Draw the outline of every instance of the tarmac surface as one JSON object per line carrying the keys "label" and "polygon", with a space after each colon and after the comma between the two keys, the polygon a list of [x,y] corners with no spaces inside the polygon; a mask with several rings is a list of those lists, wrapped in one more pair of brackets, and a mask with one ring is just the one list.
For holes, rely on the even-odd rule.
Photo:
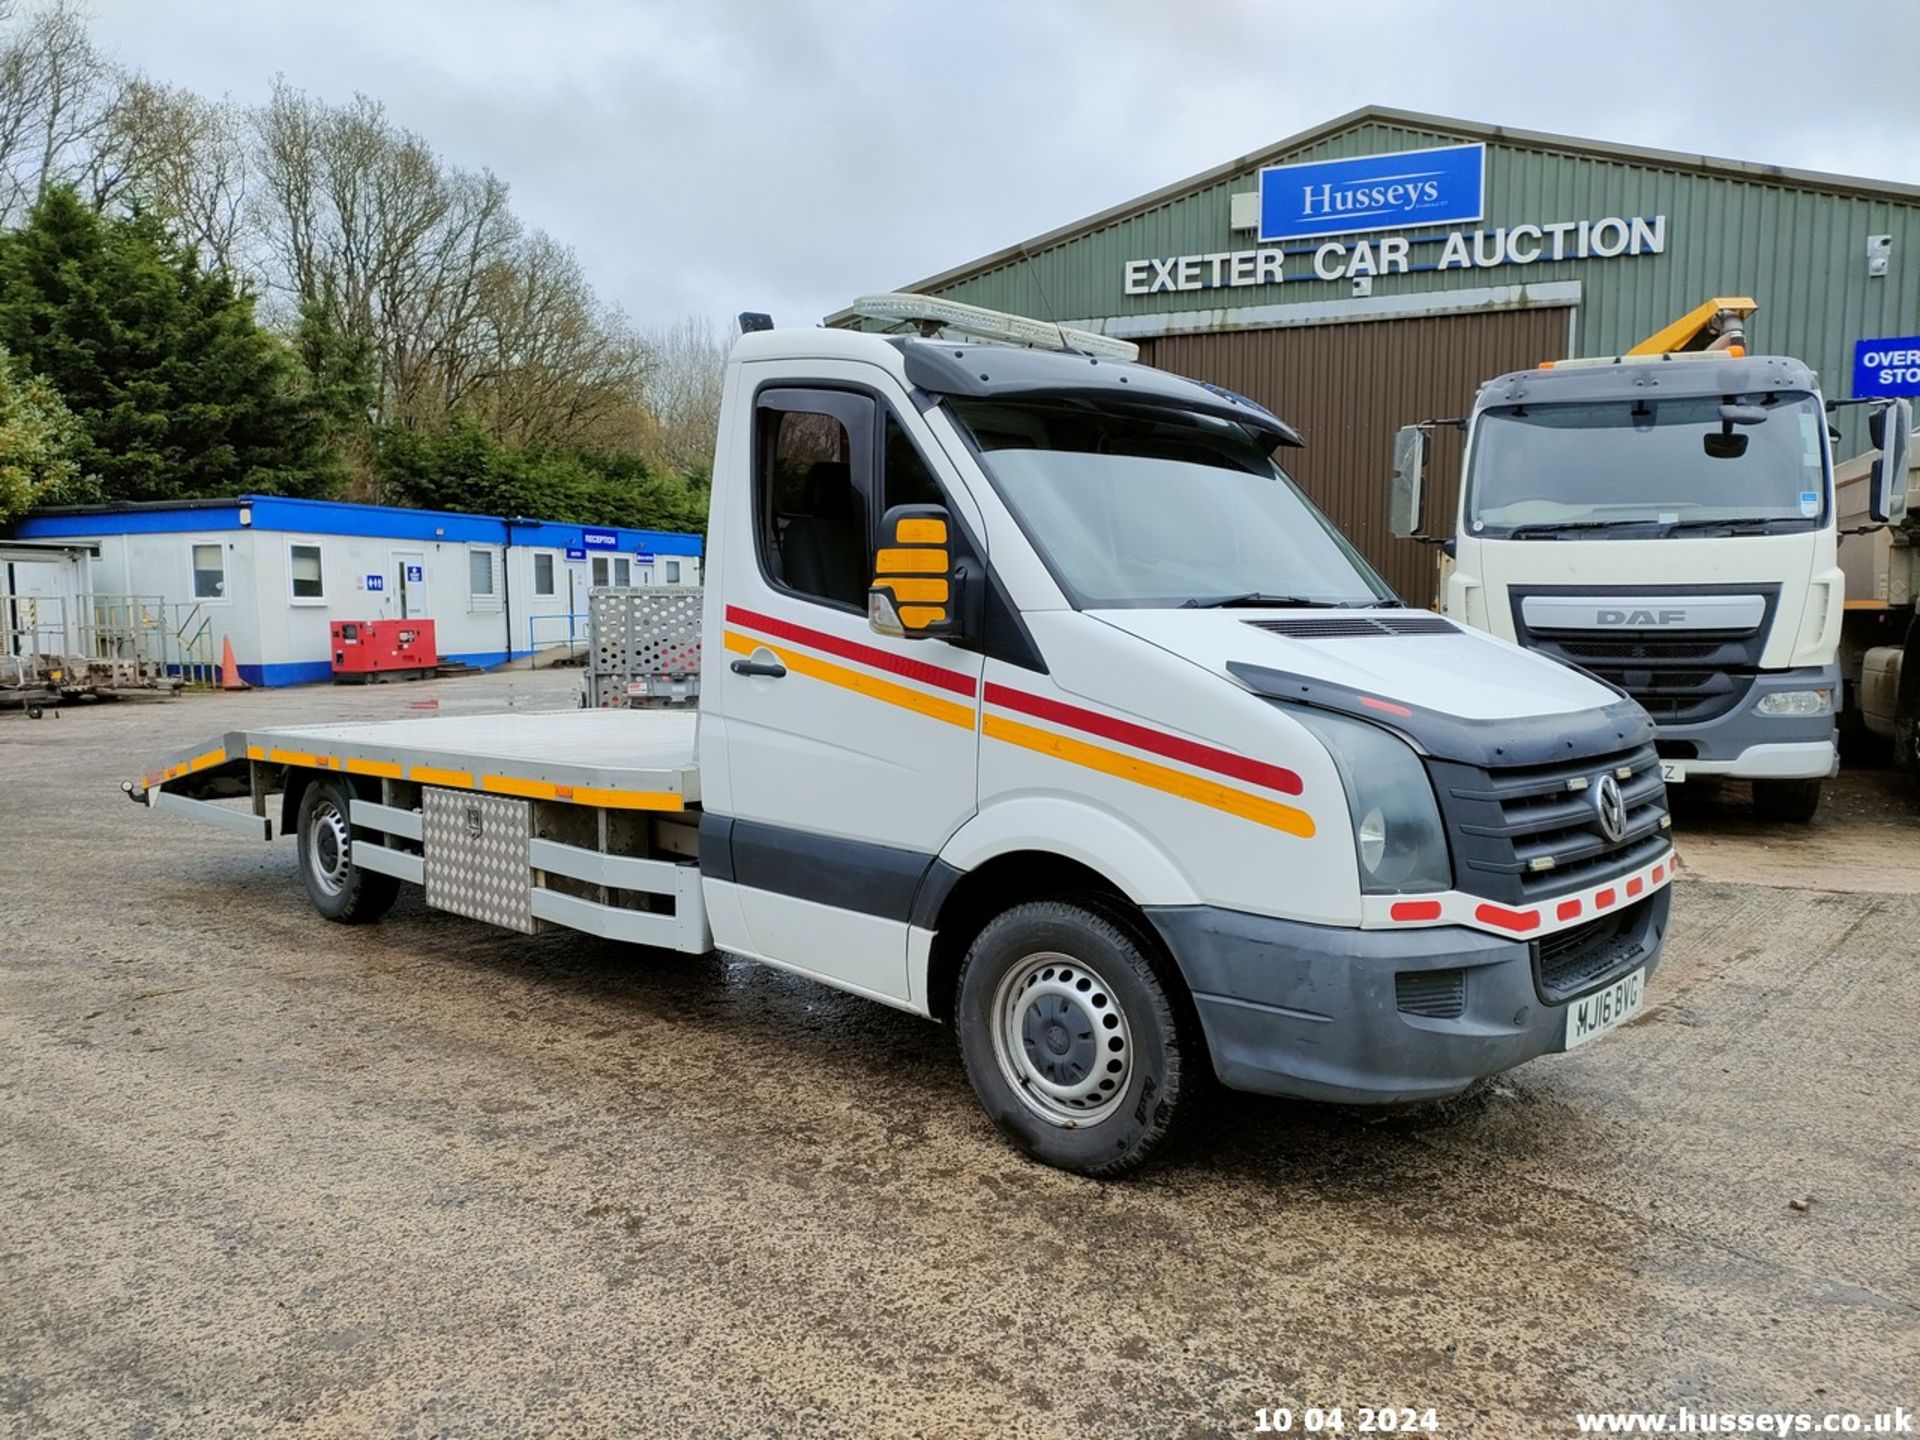
{"label": "tarmac surface", "polygon": [[411,891],[379,927],[333,928],[312,915],[293,875],[290,843],[267,847],[129,806],[116,787],[157,755],[247,725],[571,704],[578,676],[554,672],[353,690],[317,688],[0,718],[0,1435],[1253,1435],[1259,1406],[1340,1407],[1354,1436],[1361,1406],[1433,1407],[1439,1436],[1572,1436],[1576,1409],[1867,1412],[1920,1404],[1920,801],[1892,774],[1848,774],[1812,830],[1755,826],[1738,791],[1684,796],[1673,938],[1642,1017],[1599,1043],[1521,1068],[1456,1101],[1386,1117],[1228,1095],[1138,1178],[1104,1185],[1039,1168],[1003,1145],[974,1103],[948,1030],[745,962],[660,955],[566,935],[517,937],[427,910]]}

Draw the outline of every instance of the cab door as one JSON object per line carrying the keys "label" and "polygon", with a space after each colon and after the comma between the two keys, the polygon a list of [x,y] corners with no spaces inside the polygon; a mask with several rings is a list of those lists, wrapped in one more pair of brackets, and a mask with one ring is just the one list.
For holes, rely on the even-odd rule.
{"label": "cab door", "polygon": [[724,718],[729,782],[728,848],[741,914],[754,953],[881,997],[907,1001],[906,932],[914,894],[943,843],[975,810],[981,655],[943,640],[885,638],[868,627],[865,598],[883,508],[942,491],[924,457],[934,452],[911,406],[896,408],[873,390],[822,383],[761,388],[753,398],[751,511],[726,529],[725,665],[717,667],[720,695],[702,701]]}

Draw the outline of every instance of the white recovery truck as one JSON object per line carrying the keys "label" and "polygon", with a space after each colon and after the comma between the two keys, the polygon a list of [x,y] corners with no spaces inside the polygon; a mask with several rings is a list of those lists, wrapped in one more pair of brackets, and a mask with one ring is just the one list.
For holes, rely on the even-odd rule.
{"label": "white recovery truck", "polygon": [[[1717,297],[1619,357],[1551,362],[1490,380],[1479,390],[1469,417],[1405,426],[1396,438],[1391,530],[1423,541],[1421,494],[1431,431],[1441,425],[1467,431],[1462,483],[1443,590],[1442,613],[1591,672],[1633,695],[1653,716],[1664,778],[1670,783],[1708,775],[1750,780],[1756,808],[1764,817],[1805,822],[1815,817],[1822,782],[1838,769],[1836,718],[1842,695],[1837,657],[1845,599],[1827,411],[1814,373],[1796,359],[1745,355],[1743,321],[1756,307],[1751,299]],[[1874,520],[1898,519],[1905,490],[1874,480]],[[1908,417],[1902,403],[1874,415],[1876,435],[1890,413],[1902,438]]]}
{"label": "white recovery truck", "polygon": [[347,724],[231,733],[172,759],[127,788],[135,801],[261,838],[297,834],[299,875],[315,907],[333,921],[370,921],[411,881],[430,905],[523,932],[556,927],[693,953],[722,948],[955,1026],[971,1084],[999,1128],[1036,1158],[1088,1174],[1115,1175],[1144,1159],[1210,1076],[1236,1088],[1339,1102],[1394,1103],[1445,1096],[1527,1059],[1577,1046],[1636,1013],[1666,933],[1674,858],[1649,717],[1622,692],[1517,647],[1401,604],[1269,457],[1301,440],[1283,421],[1241,397],[1132,363],[1116,342],[915,296],[866,303],[935,335],[768,328],[743,335],[728,362],[714,474],[699,715],[624,710]]}

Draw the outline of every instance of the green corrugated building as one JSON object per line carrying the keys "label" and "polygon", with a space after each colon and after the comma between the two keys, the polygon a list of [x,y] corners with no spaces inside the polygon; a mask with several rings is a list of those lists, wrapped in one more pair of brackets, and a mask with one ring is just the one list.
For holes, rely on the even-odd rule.
{"label": "green corrugated building", "polygon": [[[1306,431],[1308,450],[1285,458],[1302,483],[1410,599],[1431,587],[1431,557],[1385,533],[1385,478],[1392,430],[1401,423],[1464,412],[1481,379],[1557,356],[1618,353],[1711,296],[1753,296],[1761,307],[1747,326],[1751,350],[1796,355],[1818,370],[1829,396],[1850,395],[1856,341],[1920,334],[1920,187],[1528,132],[1370,106],[1252,154],[904,288],[1064,322],[1139,341],[1146,361],[1246,392]],[[1866,448],[1857,410],[1840,414],[1840,457]],[[1438,515],[1451,505],[1454,454],[1436,454]]]}

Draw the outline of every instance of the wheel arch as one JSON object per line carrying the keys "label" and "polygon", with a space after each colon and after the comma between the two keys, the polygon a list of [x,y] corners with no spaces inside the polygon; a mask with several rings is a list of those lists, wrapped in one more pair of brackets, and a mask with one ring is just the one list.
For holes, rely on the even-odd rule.
{"label": "wheel arch", "polygon": [[922,884],[914,906],[912,925],[933,932],[926,953],[923,993],[929,1015],[943,1021],[952,1019],[956,981],[967,950],[986,923],[1008,908],[1031,900],[1087,896],[1127,912],[1170,962],[1174,961],[1143,906],[1199,904],[1197,889],[1157,842],[1117,815],[1080,802],[1052,797],[1023,797],[980,813],[950,839]]}

